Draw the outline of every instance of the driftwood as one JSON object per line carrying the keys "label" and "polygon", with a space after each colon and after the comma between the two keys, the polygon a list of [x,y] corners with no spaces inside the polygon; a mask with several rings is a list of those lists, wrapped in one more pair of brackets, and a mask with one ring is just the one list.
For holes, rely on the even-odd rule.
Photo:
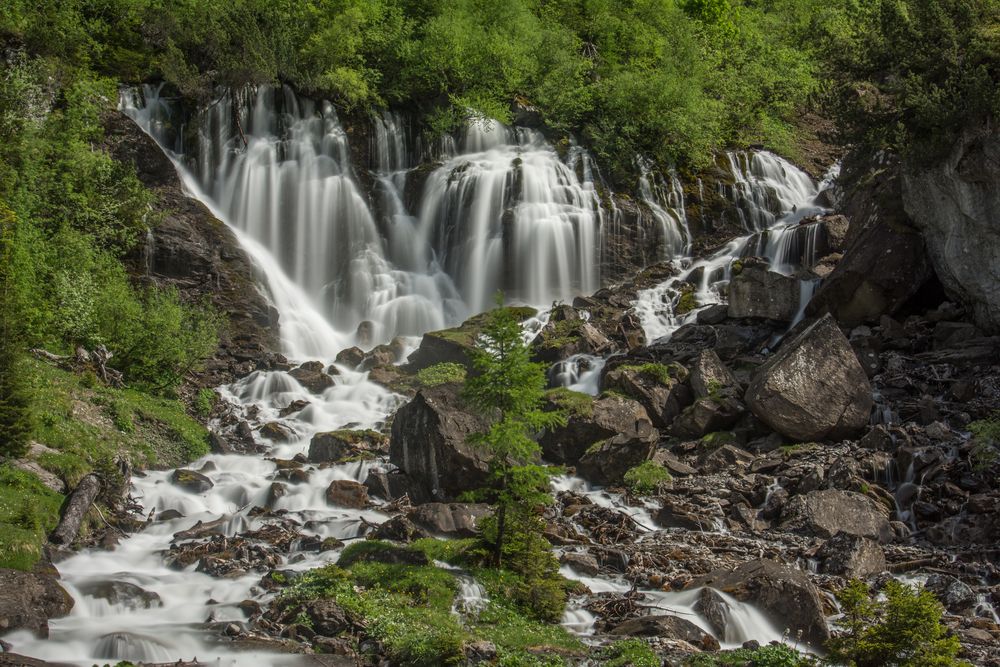
{"label": "driftwood", "polygon": [[50,536],[50,540],[53,544],[68,546],[76,539],[85,516],[101,491],[102,485],[99,477],[92,473],[85,476],[69,496],[63,505],[60,522]]}
{"label": "driftwood", "polygon": [[46,350],[38,348],[30,349],[31,354],[40,359],[57,365],[64,369],[79,372],[86,369],[92,369],[106,385],[118,388],[125,388],[124,378],[121,372],[106,365],[114,355],[104,345],[100,345],[92,352],[87,352],[83,347],[78,347],[74,355],[57,355]]}

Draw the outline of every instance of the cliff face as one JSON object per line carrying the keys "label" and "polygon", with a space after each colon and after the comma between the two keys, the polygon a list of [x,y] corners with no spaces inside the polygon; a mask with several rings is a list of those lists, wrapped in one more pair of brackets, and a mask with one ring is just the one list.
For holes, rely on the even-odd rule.
{"label": "cliff face", "polygon": [[103,146],[114,159],[134,165],[140,181],[156,195],[152,233],[142,252],[131,258],[129,264],[136,278],[164,287],[176,287],[185,300],[193,302],[209,301],[227,319],[217,352],[199,375],[199,383],[212,387],[231,381],[252,371],[258,363],[279,350],[278,315],[263,292],[250,259],[240,245],[233,232],[201,203],[185,194],[174,165],[157,144],[125,115],[113,111],[105,120],[106,139]]}
{"label": "cliff face", "polygon": [[1000,331],[1000,135],[984,128],[965,133],[954,147],[949,157],[930,168],[903,170],[902,181],[903,201],[905,209],[925,238],[930,257],[939,278],[951,297],[961,302],[971,310],[978,325],[988,331]]}

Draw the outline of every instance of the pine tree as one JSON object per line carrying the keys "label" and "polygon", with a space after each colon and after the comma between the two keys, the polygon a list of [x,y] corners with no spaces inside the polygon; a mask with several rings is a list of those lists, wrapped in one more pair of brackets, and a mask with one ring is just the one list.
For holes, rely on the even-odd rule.
{"label": "pine tree", "polygon": [[520,532],[517,543],[530,545],[542,530],[537,508],[552,501],[548,489],[549,471],[540,462],[541,448],[531,436],[541,430],[565,422],[565,416],[558,412],[544,412],[541,407],[546,386],[544,366],[530,361],[529,351],[523,339],[520,323],[511,310],[502,306],[502,296],[498,296],[498,307],[489,313],[471,354],[473,373],[466,383],[464,394],[466,401],[489,420],[489,429],[472,437],[472,443],[487,449],[492,455],[490,466],[491,487],[486,491],[496,509],[493,530],[493,565],[500,567],[509,531],[513,528]]}
{"label": "pine tree", "polygon": [[30,402],[24,380],[19,368],[21,337],[19,333],[19,321],[14,281],[14,248],[17,219],[13,212],[0,200],[0,457],[16,458],[23,455],[27,450],[31,433]]}

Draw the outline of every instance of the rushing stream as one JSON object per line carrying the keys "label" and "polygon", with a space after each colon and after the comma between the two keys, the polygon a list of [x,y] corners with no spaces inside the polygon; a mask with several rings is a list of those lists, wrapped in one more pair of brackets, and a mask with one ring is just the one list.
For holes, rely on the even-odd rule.
{"label": "rushing stream", "polygon": [[[597,169],[584,149],[571,145],[561,155],[537,131],[473,122],[461,139],[414,151],[403,117],[387,114],[375,122],[372,153],[379,200],[372,205],[362,192],[348,137],[331,106],[303,100],[286,89],[263,88],[233,100],[226,95],[200,118],[198,162],[187,161],[169,103],[152,90],[123,93],[122,108],[172,155],[189,191],[232,227],[262,273],[270,298],[280,314],[282,345],[290,360],[332,362],[340,350],[361,343],[365,346],[449,326],[487,308],[499,287],[515,300],[542,306],[599,288],[602,235],[614,233],[615,212],[604,209],[597,193]],[[334,386],[314,395],[283,371],[258,371],[219,391],[258,423],[279,422],[293,433],[289,443],[272,443],[266,456],[211,454],[188,466],[208,476],[214,486],[198,494],[171,483],[171,471],[154,471],[133,479],[133,492],[152,519],[146,529],[122,540],[113,551],[85,551],[57,564],[64,584],[77,603],[69,617],[52,621],[50,639],[38,640],[23,632],[5,637],[18,653],[83,665],[116,660],[170,661],[194,659],[225,665],[296,664],[297,656],[276,656],[217,639],[204,625],[246,621],[240,602],[264,597],[258,572],[225,578],[167,565],[175,534],[221,518],[218,532],[231,537],[273,522],[252,512],[258,505],[286,511],[306,535],[351,540],[389,517],[376,509],[357,510],[330,505],[324,492],[333,479],[364,481],[377,461],[308,468],[308,483],[286,483],[284,495],[275,496],[271,486],[280,476],[280,462],[306,453],[312,434],[342,428],[380,428],[403,400],[354,369],[340,366]],[[680,282],[700,271],[699,305],[718,303],[733,260],[751,254],[768,256],[776,268],[790,274],[815,260],[817,226],[797,226],[800,219],[816,211],[817,186],[789,163],[767,153],[729,155],[736,184],[726,194],[748,232],[705,260],[683,258],[691,245],[679,182],[643,171],[639,195],[651,205],[662,259],[678,259],[685,267],[680,276],[641,294],[637,306],[650,341],[670,333],[685,320],[672,314]],[[779,639],[782,633],[752,607],[723,594],[730,621],[722,646]],[[623,499],[574,477],[556,478],[553,488],[584,494],[594,503],[628,513],[646,533],[657,530],[651,507],[627,505]],[[577,354],[550,371],[553,383],[596,395],[603,358]],[[645,591],[651,612],[675,611],[711,633],[710,625],[692,609],[699,592]],[[437,165],[426,179],[416,211],[407,209],[405,192],[412,168],[433,158]],[[300,550],[279,567],[302,571],[337,559],[340,550]],[[462,589],[455,613],[471,613],[487,602],[482,587],[458,572]],[[632,584],[615,578],[581,576],[566,566],[562,571],[595,591],[627,592]],[[594,616],[573,601],[563,625],[584,636],[594,633]],[[279,411],[298,399],[310,402],[307,408],[282,418]],[[375,330],[366,342],[356,332],[365,321]],[[803,308],[811,283],[806,280],[802,292]],[[121,592],[108,602],[108,589]]]}

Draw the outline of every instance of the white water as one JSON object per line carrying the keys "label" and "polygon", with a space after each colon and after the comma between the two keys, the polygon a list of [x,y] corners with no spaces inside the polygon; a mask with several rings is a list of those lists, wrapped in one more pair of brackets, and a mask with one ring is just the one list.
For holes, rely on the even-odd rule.
{"label": "white water", "polygon": [[[721,193],[729,199],[747,235],[734,239],[709,257],[687,263],[679,275],[651,288],[640,291],[634,307],[641,320],[648,341],[653,341],[669,335],[682,325],[695,320],[698,308],[679,316],[674,311],[685,284],[692,285],[698,307],[725,302],[721,292],[731,278],[733,263],[740,258],[759,256],[769,260],[771,270],[790,276],[801,268],[813,266],[817,260],[821,227],[817,224],[800,224],[806,217],[826,212],[815,202],[820,190],[806,174],[782,158],[767,152],[751,153],[728,153],[727,157],[734,183],[733,187],[720,185]],[[814,280],[806,278],[801,288],[799,311],[792,325],[801,318],[816,286]]]}
{"label": "white water", "polygon": [[[169,104],[148,88],[143,99],[124,95],[122,108],[172,153],[187,190],[233,228],[261,274],[270,299],[279,312],[283,349],[290,358],[332,360],[340,350],[359,342],[356,329],[363,322],[373,323],[373,343],[446,326],[490,305],[494,290],[502,286],[512,298],[542,306],[598,288],[602,226],[617,218],[602,211],[595,187],[595,170],[586,151],[571,145],[563,158],[535,132],[488,123],[470,125],[459,153],[445,142],[446,161],[427,179],[419,212],[407,211],[402,194],[415,162],[408,153],[404,120],[389,113],[375,123],[373,172],[383,216],[376,216],[360,190],[347,139],[332,107],[299,99],[286,90],[264,88],[235,101],[224,95],[206,114],[199,126],[199,165],[185,169],[181,131],[173,138]],[[265,505],[279,466],[263,457],[212,454],[188,466],[209,476],[214,488],[197,495],[172,485],[168,470],[133,479],[133,491],[149,514],[177,510],[182,517],[155,523],[126,539],[113,551],[85,551],[58,564],[64,585],[77,603],[68,618],[52,620],[50,640],[38,640],[22,632],[5,637],[19,653],[83,665],[118,659],[170,661],[193,658],[222,665],[296,664],[297,657],[239,651],[202,626],[206,620],[243,622],[242,599],[267,599],[257,587],[263,571],[224,578],[168,568],[163,559],[176,533],[203,522],[225,519],[220,530],[230,537],[275,521],[249,516],[252,508]],[[311,394],[286,372],[261,370],[220,391],[259,423],[280,422],[294,435],[290,443],[270,443],[269,458],[286,459],[305,453],[313,433],[340,428],[379,428],[402,399],[367,379],[367,374],[339,366],[334,385],[320,395]],[[309,483],[285,483],[286,493],[272,504],[306,534],[347,540],[361,536],[364,523],[379,523],[387,517],[376,509],[358,510],[329,505],[324,492],[333,479],[365,480],[373,463],[358,462],[322,468],[307,465]],[[690,244],[680,185],[674,176],[664,180],[645,169],[638,193],[653,213],[657,246],[663,259],[683,256]],[[643,530],[655,530],[652,505],[628,506],[620,496],[590,486],[577,477],[554,480],[554,490],[574,490],[600,505],[628,513]],[[128,582],[158,595],[162,604],[146,610],[110,604],[91,595],[93,584],[109,581]],[[727,599],[734,622],[723,641],[727,646],[752,637],[763,643],[779,637],[753,608]],[[595,395],[604,359],[579,355],[555,370],[559,384]],[[460,574],[461,596],[455,611],[475,610],[488,602],[480,585]],[[337,559],[337,550],[321,553],[301,552],[280,567],[302,571]],[[688,595],[648,591],[656,606],[688,614]],[[593,615],[571,606],[565,625],[585,635],[593,630]],[[619,591],[624,584],[611,579],[583,578],[593,591]],[[279,411],[297,399],[310,402],[304,410],[281,419]],[[709,277],[698,298],[712,299]],[[548,318],[543,312],[531,327],[535,332]],[[242,132],[232,130],[236,117]]]}

